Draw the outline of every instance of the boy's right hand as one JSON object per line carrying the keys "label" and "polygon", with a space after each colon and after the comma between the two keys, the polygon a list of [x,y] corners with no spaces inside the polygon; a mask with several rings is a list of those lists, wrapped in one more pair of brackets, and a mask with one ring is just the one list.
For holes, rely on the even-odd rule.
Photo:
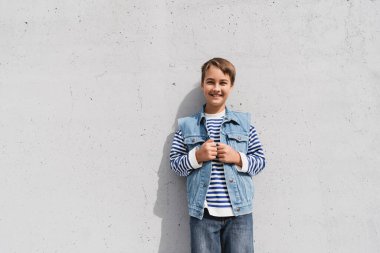
{"label": "boy's right hand", "polygon": [[217,145],[212,139],[208,139],[206,142],[205,141],[197,151],[196,149],[195,155],[198,163],[200,163],[211,160],[216,159],[217,153]]}

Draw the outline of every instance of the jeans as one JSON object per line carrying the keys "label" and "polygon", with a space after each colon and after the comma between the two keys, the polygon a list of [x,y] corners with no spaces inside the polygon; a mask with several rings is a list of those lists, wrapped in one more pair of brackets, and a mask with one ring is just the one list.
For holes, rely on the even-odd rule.
{"label": "jeans", "polygon": [[210,215],[206,209],[202,220],[190,216],[191,244],[191,253],[254,253],[253,242],[253,220],[252,213],[240,216],[232,217],[214,217]]}

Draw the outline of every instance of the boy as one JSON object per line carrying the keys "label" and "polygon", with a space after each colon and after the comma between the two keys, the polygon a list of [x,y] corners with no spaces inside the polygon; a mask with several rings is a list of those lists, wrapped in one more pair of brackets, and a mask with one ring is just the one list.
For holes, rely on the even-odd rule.
{"label": "boy", "polygon": [[236,71],[232,63],[222,58],[214,58],[203,64],[202,69],[201,86],[206,102],[200,112],[192,116],[178,119],[179,129],[175,134],[170,154],[170,166],[178,175],[187,177],[187,188],[188,208],[190,217],[191,253],[254,253],[253,246],[252,202],[253,196],[253,183],[251,177],[259,173],[265,166],[265,160],[262,148],[255,129],[250,123],[250,117],[248,113],[230,111],[226,106],[226,100],[233,89]]}

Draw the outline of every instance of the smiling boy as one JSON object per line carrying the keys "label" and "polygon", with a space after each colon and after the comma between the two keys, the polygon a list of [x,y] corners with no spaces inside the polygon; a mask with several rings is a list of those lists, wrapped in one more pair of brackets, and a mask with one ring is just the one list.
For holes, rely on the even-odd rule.
{"label": "smiling boy", "polygon": [[202,65],[201,87],[206,103],[198,113],[192,116],[178,119],[179,129],[175,134],[170,154],[170,163],[172,170],[181,176],[187,176],[187,190],[188,208],[190,217],[191,253],[253,253],[253,220],[252,216],[253,204],[253,183],[251,177],[262,171],[265,166],[265,159],[262,148],[255,129],[250,122],[250,115],[246,113],[230,111],[225,104],[234,87],[236,69],[227,59],[213,58]]}

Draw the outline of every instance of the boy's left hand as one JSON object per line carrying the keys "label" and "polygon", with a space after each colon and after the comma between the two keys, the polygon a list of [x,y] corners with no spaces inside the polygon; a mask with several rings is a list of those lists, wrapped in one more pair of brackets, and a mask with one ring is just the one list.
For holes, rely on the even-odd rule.
{"label": "boy's left hand", "polygon": [[220,162],[226,163],[230,163],[235,164],[241,167],[242,165],[242,161],[239,153],[236,151],[230,146],[226,144],[222,143],[218,143],[217,146],[217,157]]}

